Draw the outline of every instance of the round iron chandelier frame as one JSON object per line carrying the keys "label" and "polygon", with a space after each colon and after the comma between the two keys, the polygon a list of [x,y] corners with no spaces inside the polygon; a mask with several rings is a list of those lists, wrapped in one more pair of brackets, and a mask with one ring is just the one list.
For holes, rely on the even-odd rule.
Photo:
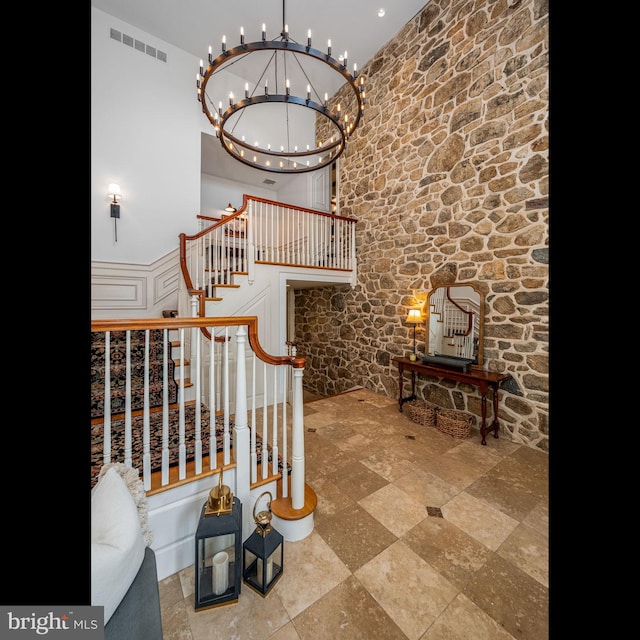
{"label": "round iron chandelier frame", "polygon": [[[214,58],[210,47],[208,67],[204,68],[202,62],[197,79],[198,99],[201,103],[203,112],[211,124],[225,151],[244,164],[261,170],[278,173],[301,173],[318,170],[334,162],[344,151],[349,137],[357,127],[364,112],[365,98],[364,75],[349,72],[346,59],[342,62],[332,57],[330,45],[326,53],[312,47],[310,36],[305,46],[290,39],[285,27],[281,35],[281,40],[266,40],[264,30],[262,40],[246,43],[242,34],[240,45],[227,50],[223,40],[222,52]],[[323,63],[342,76],[351,90],[357,106],[350,114],[342,114],[340,102],[335,109],[329,106],[327,98],[321,103],[311,99],[311,93],[308,84],[306,99],[292,94],[288,86],[285,93],[269,93],[265,86],[264,94],[255,95],[257,84],[250,96],[245,84],[245,98],[235,102],[230,95],[228,107],[223,111],[220,103],[216,110],[206,92],[207,84],[235,58],[265,51],[281,52],[307,56]],[[303,150],[283,148],[279,151],[259,145],[251,145],[230,130],[230,119],[246,109],[258,105],[278,103],[310,108],[331,123],[334,134],[316,147]],[[302,66],[297,58],[298,65]]]}

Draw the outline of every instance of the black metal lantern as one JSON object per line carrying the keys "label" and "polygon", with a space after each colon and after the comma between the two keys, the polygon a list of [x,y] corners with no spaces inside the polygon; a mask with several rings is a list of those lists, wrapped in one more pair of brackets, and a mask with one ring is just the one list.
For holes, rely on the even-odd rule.
{"label": "black metal lantern", "polygon": [[[271,526],[272,513],[271,508],[272,494],[268,491],[261,494],[256,501],[253,512],[256,529],[244,543],[243,548],[244,555],[243,564],[244,568],[243,575],[244,582],[250,587],[264,597],[271,589],[282,575],[283,571],[284,549],[283,536]],[[261,498],[266,495],[270,497],[266,511],[260,511],[256,516],[256,508]]]}
{"label": "black metal lantern", "polygon": [[[222,501],[216,493],[203,505],[195,537],[195,610],[236,603],[241,589],[241,551],[242,529],[242,504],[236,497],[224,495]],[[226,508],[228,501],[230,509]]]}

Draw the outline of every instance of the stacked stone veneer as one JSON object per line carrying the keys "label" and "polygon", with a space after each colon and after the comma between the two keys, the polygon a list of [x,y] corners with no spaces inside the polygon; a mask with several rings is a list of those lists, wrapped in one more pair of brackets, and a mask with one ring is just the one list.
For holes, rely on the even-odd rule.
{"label": "stacked stone veneer", "polygon": [[[448,283],[475,282],[485,294],[484,368],[513,376],[500,392],[500,418],[503,437],[548,451],[548,12],[547,0],[432,0],[362,69],[366,77],[366,113],[339,162],[339,214],[357,218],[357,286],[351,289],[322,288],[296,291],[296,338],[298,353],[308,358],[304,387],[319,394],[336,394],[358,385],[397,398],[398,376],[392,357],[411,352],[413,331],[405,322],[408,309],[424,299],[431,288]],[[476,387],[434,378],[418,378],[418,397],[473,413],[479,426],[480,397]],[[418,330],[419,350],[424,350],[424,327]]]}

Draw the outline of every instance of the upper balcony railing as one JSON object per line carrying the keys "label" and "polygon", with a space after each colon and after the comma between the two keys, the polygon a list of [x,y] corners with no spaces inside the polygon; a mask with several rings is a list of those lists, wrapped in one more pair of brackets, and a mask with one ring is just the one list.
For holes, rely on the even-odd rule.
{"label": "upper balcony railing", "polygon": [[249,283],[254,281],[255,265],[259,263],[353,272],[355,278],[356,265],[355,244],[355,219],[260,198],[244,194],[242,208],[221,219],[207,219],[211,224],[192,236],[180,233],[180,263],[188,295],[199,295],[202,299],[214,297],[215,286],[230,284],[232,273],[247,274]]}

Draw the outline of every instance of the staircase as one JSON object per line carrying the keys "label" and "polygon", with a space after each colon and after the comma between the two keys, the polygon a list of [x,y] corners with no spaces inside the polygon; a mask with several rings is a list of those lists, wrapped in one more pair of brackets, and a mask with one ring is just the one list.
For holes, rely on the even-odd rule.
{"label": "staircase", "polygon": [[118,461],[138,469],[148,497],[159,575],[169,575],[193,563],[193,535],[202,505],[224,469],[224,481],[247,508],[243,510],[243,539],[249,536],[255,526],[251,514],[253,504],[262,491],[271,491],[274,524],[286,540],[300,540],[313,530],[313,514],[317,499],[305,482],[302,383],[304,359],[296,356],[272,356],[262,349],[257,337],[257,318],[241,316],[232,318],[169,318],[97,320],[92,321],[91,483],[93,487],[102,464]]}

